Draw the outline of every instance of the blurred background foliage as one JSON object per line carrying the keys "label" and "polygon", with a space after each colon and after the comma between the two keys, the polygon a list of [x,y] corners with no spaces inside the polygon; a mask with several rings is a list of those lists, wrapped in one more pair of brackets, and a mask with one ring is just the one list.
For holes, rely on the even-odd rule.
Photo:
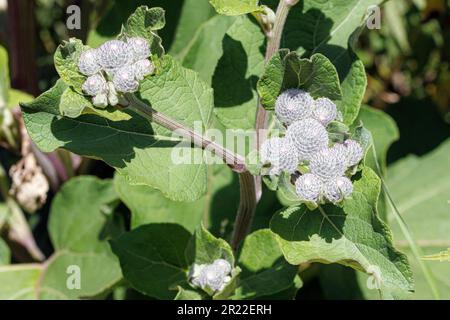
{"label": "blurred background foliage", "polygon": [[[391,184],[394,200],[398,200],[401,213],[408,211],[407,221],[424,253],[431,254],[450,248],[450,207],[448,201],[450,169],[450,146],[447,140],[450,136],[450,0],[392,0],[385,3],[382,8],[381,30],[364,30],[358,42],[356,53],[366,66],[368,82],[364,103],[368,106],[363,109],[359,119],[366,121],[381,149],[379,156],[386,155],[387,181]],[[223,36],[235,18],[218,16],[206,0],[0,0],[0,45],[8,49],[11,87],[35,96],[51,87],[58,78],[53,62],[53,53],[60,42],[76,36],[91,45],[96,46],[119,33],[122,23],[139,5],[160,6],[166,9],[166,26],[160,33],[167,52],[179,59],[185,66],[198,71],[205,81],[211,82],[218,61],[222,54],[221,44]],[[51,200],[61,184],[75,175],[92,174],[102,178],[112,178],[113,170],[100,162],[79,158],[62,151],[48,156],[56,171],[54,180],[50,179],[50,191],[46,201],[35,215],[20,214],[20,230],[31,230],[41,251],[48,257],[53,251],[46,227]],[[302,275],[305,285],[298,295],[297,299],[331,298],[372,298],[373,294],[363,290],[366,277],[341,266],[326,266],[312,265]],[[210,227],[216,235],[228,234],[230,225],[229,216],[235,208],[219,211],[227,205],[219,200],[211,205]],[[260,206],[254,228],[266,227],[270,216],[281,205],[271,193]],[[442,297],[450,299],[449,266],[438,262],[428,262],[438,280]],[[230,199],[237,199],[237,178],[231,174],[216,170],[220,191]],[[2,181],[9,183],[5,173],[23,154],[10,146],[1,145]],[[66,7],[78,4],[82,13],[82,29],[69,31],[66,26]],[[416,298],[432,298],[431,293],[418,268],[413,263],[418,291]],[[393,227],[398,246],[405,251],[409,251],[388,210],[384,217]],[[13,262],[39,261],[39,251],[31,257],[13,252]],[[153,195],[155,206],[171,208],[159,195]],[[429,188],[433,193],[423,200],[420,188]],[[122,203],[116,209],[129,216],[129,209]],[[200,52],[210,52],[199,60],[196,53]],[[202,206],[192,203],[193,210],[202,210]],[[116,291],[114,297],[124,297],[123,291]],[[0,241],[0,265],[3,250],[4,244]],[[420,175],[426,168],[426,178]],[[131,297],[141,297],[131,291]],[[25,139],[16,132],[17,139]],[[24,227],[25,218],[30,227]],[[2,217],[0,204],[0,228]],[[384,150],[394,141],[389,150]],[[9,196],[3,193],[3,200]],[[429,220],[423,220],[425,214]]]}

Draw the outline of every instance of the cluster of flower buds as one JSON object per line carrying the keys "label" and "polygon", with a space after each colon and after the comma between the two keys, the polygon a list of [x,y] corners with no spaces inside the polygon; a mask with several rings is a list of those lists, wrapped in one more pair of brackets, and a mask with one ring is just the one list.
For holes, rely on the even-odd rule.
{"label": "cluster of flower buds", "polygon": [[88,77],[81,88],[86,95],[93,97],[93,104],[97,107],[103,108],[109,105],[115,106],[119,101],[117,93],[126,93],[138,91],[139,81],[143,80],[145,76],[152,74],[154,71],[154,66],[149,59],[151,53],[149,43],[143,38],[137,37],[134,37],[123,40],[112,40],[105,43],[96,49],[88,49],[81,54],[78,63],[79,72]]}
{"label": "cluster of flower buds", "polygon": [[232,268],[231,264],[227,261],[223,259],[217,259],[211,264],[203,264],[199,265],[195,264],[191,268],[189,277],[191,282],[195,287],[199,287],[207,292],[214,293],[222,291],[225,288],[226,284],[230,282],[231,278],[230,273],[231,275]]}
{"label": "cluster of flower buds", "polygon": [[287,128],[285,136],[281,138],[276,137],[266,140],[261,147],[260,155],[262,164],[270,164],[269,175],[278,175],[284,172],[291,174],[297,171],[300,165],[304,167],[306,172],[298,177],[295,183],[296,194],[303,201],[317,203],[325,200],[336,203],[351,195],[353,191],[353,185],[348,176],[351,168],[357,165],[362,159],[364,155],[363,149],[357,141],[349,139],[341,143],[336,143],[331,146],[327,126],[333,121],[338,121],[340,116],[334,103],[328,98],[313,99],[309,93],[299,89],[288,89],[281,94],[276,101],[275,112],[276,116]]}

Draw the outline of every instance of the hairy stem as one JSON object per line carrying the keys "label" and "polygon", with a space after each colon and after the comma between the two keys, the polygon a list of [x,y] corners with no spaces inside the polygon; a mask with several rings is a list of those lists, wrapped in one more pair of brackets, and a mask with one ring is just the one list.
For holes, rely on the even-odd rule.
{"label": "hairy stem", "polygon": [[153,122],[173,131],[192,142],[197,146],[210,151],[221,157],[233,170],[239,173],[240,191],[240,201],[231,241],[232,248],[236,250],[239,245],[249,232],[250,228],[256,208],[257,201],[255,191],[255,179],[251,173],[247,171],[244,158],[239,155],[234,153],[220,145],[197,133],[178,122],[155,110],[140,100],[134,94],[125,94],[129,103],[128,108],[134,111]]}
{"label": "hairy stem", "polygon": [[184,138],[190,141],[195,145],[203,149],[210,151],[220,158],[236,172],[241,173],[246,171],[245,159],[241,156],[208,139],[208,138],[200,134],[162,113],[155,110],[150,106],[140,100],[133,94],[126,94],[126,97],[129,102],[128,107],[139,114],[153,122],[154,122],[178,134]]}
{"label": "hairy stem", "polygon": [[238,210],[231,239],[231,245],[232,249],[236,251],[240,244],[245,238],[249,232],[253,220],[254,214],[256,209],[257,201],[255,190],[255,178],[248,172],[244,172],[239,175],[240,193],[240,201]]}

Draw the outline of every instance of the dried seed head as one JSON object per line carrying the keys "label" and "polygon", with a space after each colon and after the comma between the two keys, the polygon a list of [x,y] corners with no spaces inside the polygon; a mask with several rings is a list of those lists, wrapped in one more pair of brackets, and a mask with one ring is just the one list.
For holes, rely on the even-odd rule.
{"label": "dried seed head", "polygon": [[336,106],[330,99],[326,98],[318,98],[314,103],[313,112],[312,110],[313,116],[313,117],[325,126],[327,126],[329,123],[337,118],[337,108]]}
{"label": "dried seed head", "polygon": [[146,59],[150,56],[151,52],[150,50],[150,46],[146,39],[139,37],[135,37],[127,39],[127,43],[130,47],[133,53],[134,62],[135,61]]}
{"label": "dried seed head", "polygon": [[364,155],[364,151],[362,147],[357,141],[349,139],[344,142],[345,147],[346,145],[347,153],[347,162],[348,166],[353,166],[357,164],[363,159]]}
{"label": "dried seed head", "polygon": [[307,201],[317,202],[320,196],[322,189],[322,182],[315,174],[308,173],[299,177],[295,182],[296,192],[300,199]]}
{"label": "dried seed head", "polygon": [[112,40],[105,43],[97,49],[97,54],[98,64],[102,66],[105,69],[116,69],[126,65],[132,62],[133,52],[128,44],[122,41],[118,40]]}
{"label": "dried seed head", "polygon": [[297,89],[289,89],[285,91],[277,98],[275,108],[275,112],[279,120],[285,124],[288,125],[295,121],[304,119],[311,116],[312,110],[313,100],[311,96],[307,92]]}
{"label": "dried seed head", "polygon": [[153,73],[154,71],[154,66],[150,60],[146,59],[142,59],[144,60],[140,60],[133,64],[133,71],[136,79],[140,81],[144,79],[144,77]]}
{"label": "dried seed head", "polygon": [[328,134],[325,127],[320,123],[316,120],[309,118],[292,123],[288,128],[286,133],[286,137],[293,143],[299,155],[299,160],[309,160],[313,154],[314,154],[318,151],[327,147],[329,142]]}
{"label": "dried seed head", "polygon": [[298,155],[294,146],[291,142],[285,138],[280,138],[277,137],[266,140],[262,145],[261,148],[261,159],[264,164],[270,163],[271,165],[269,175],[277,175],[284,172],[292,173],[296,171],[298,164]]}
{"label": "dried seed head", "polygon": [[324,195],[326,199],[333,203],[336,203],[351,195],[353,191],[353,186],[351,180],[346,177],[339,177],[329,181],[325,184],[324,191]]}
{"label": "dried seed head", "polygon": [[103,76],[99,74],[95,74],[87,78],[87,80],[83,83],[82,88],[83,92],[90,96],[94,96],[98,95],[107,91],[107,86],[106,81]]}
{"label": "dried seed head", "polygon": [[116,90],[123,93],[134,92],[138,89],[139,83],[136,81],[133,69],[131,66],[127,66],[120,68],[115,74],[113,78],[113,83],[115,87]]}
{"label": "dried seed head", "polygon": [[326,148],[321,150],[312,156],[310,162],[310,171],[324,181],[327,181],[338,177],[344,175],[347,168],[345,164],[336,154],[336,152],[332,149]]}
{"label": "dried seed head", "polygon": [[98,64],[97,59],[97,50],[95,49],[90,49],[88,50],[83,52],[80,56],[78,63],[78,68],[81,73],[87,76],[91,76],[97,73],[101,70],[101,66]]}

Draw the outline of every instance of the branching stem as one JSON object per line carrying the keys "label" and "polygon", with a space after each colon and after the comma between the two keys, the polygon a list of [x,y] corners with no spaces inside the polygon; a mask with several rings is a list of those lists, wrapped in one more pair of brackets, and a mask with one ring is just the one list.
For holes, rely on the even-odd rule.
{"label": "branching stem", "polygon": [[195,145],[203,149],[209,150],[219,157],[236,172],[241,173],[246,171],[245,159],[241,156],[227,149],[215,142],[210,140],[202,134],[198,133],[175,120],[156,110],[139,99],[133,94],[126,94],[126,97],[129,102],[128,107],[132,110],[153,122],[157,123],[165,128],[177,133],[177,134],[190,141]]}

